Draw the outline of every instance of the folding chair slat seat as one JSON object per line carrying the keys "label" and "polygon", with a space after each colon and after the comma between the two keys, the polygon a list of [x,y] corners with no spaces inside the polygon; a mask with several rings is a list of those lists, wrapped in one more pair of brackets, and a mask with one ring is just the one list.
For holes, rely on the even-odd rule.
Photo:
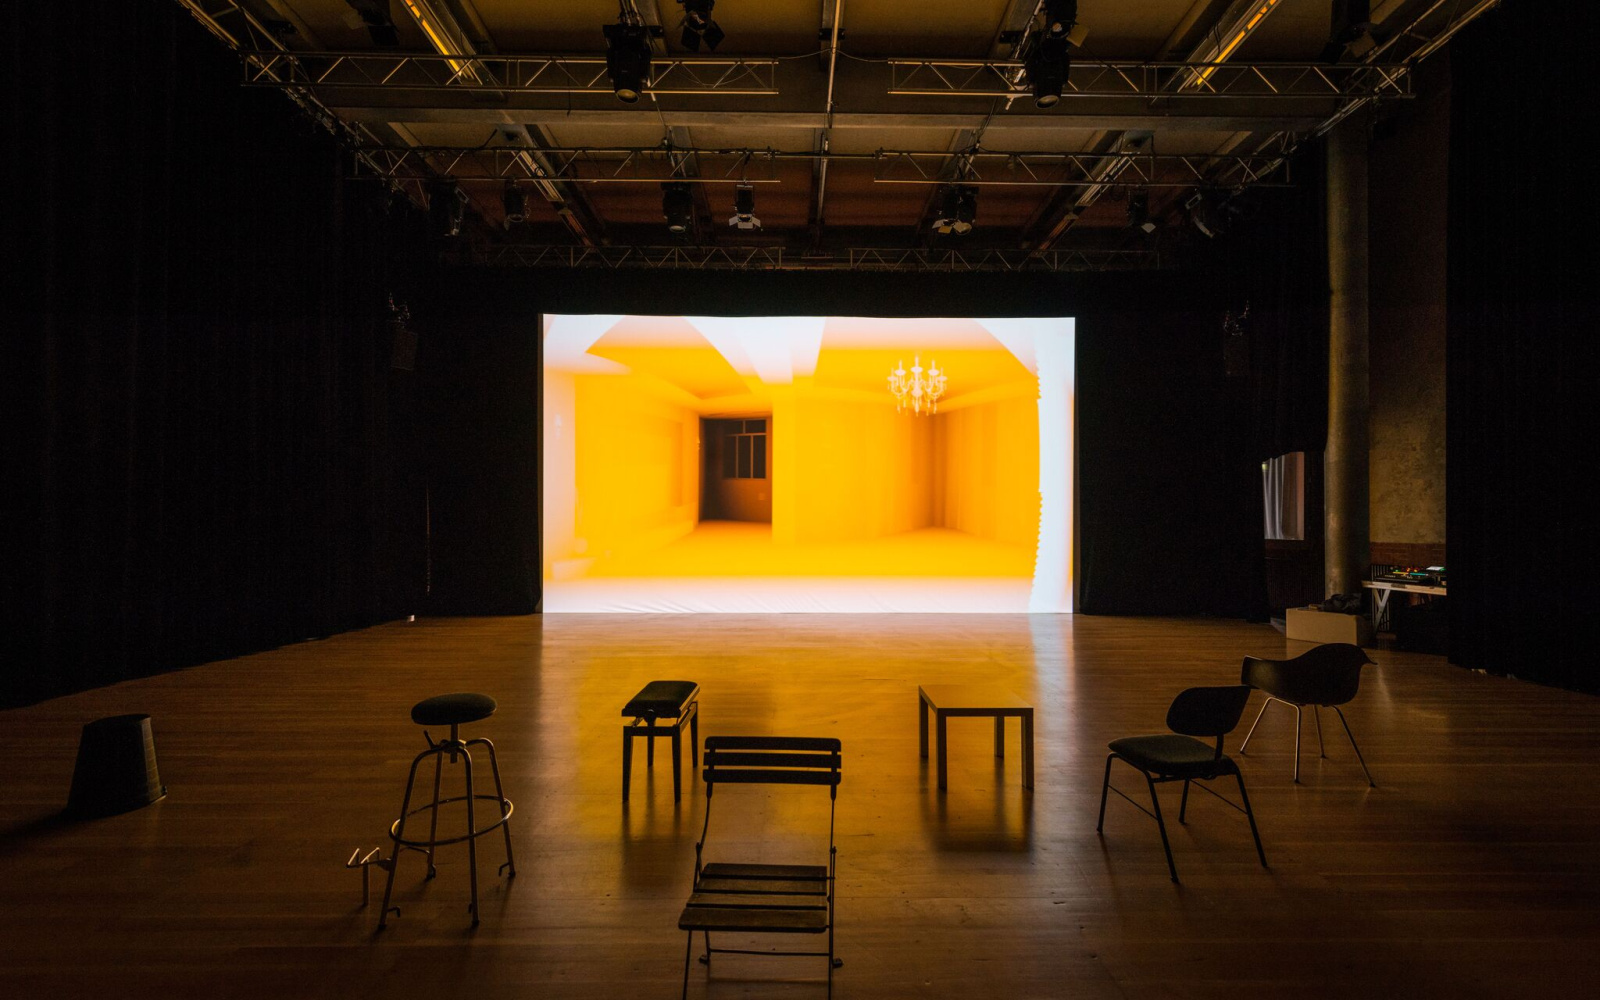
{"label": "folding chair slat seat", "polygon": [[[684,980],[685,997],[695,931],[705,935],[705,953],[700,960],[708,966],[713,953],[766,954],[826,957],[828,961],[828,990],[831,997],[832,969],[841,963],[833,955],[834,896],[836,883],[836,849],[833,844],[833,818],[840,778],[841,744],[837,739],[768,737],[709,737],[706,742],[703,774],[707,787],[705,827],[697,844],[694,889],[681,914],[678,928],[688,933]],[[828,865],[709,862],[703,860],[715,787],[720,784],[814,785],[828,788],[830,801]],[[793,934],[828,934],[827,951],[753,952],[746,949],[713,948],[708,934],[714,932]]]}

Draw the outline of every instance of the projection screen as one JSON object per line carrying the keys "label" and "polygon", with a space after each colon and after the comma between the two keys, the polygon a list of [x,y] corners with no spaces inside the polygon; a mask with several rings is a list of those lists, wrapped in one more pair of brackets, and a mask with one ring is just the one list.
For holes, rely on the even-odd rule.
{"label": "projection screen", "polygon": [[543,321],[543,610],[547,612],[1070,612],[1072,608],[1074,421],[1074,323],[1071,318],[939,319],[546,315]]}

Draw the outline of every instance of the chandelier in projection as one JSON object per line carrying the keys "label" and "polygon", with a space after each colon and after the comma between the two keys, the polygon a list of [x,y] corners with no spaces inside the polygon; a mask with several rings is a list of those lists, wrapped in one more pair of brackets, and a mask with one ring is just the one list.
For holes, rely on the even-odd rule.
{"label": "chandelier in projection", "polygon": [[939,368],[935,359],[926,370],[920,365],[920,355],[916,355],[912,366],[908,371],[900,360],[888,376],[888,389],[895,396],[898,413],[909,409],[913,414],[930,415],[936,412],[938,399],[945,393],[947,380],[945,371]]}

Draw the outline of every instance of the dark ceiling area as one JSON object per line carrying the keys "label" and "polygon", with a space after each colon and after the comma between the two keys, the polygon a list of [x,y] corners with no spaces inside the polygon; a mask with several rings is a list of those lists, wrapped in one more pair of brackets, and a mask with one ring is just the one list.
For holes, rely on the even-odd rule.
{"label": "dark ceiling area", "polygon": [[1161,268],[1196,260],[1248,203],[1252,188],[1295,184],[1295,152],[1359,109],[1398,106],[1411,97],[1413,69],[1492,2],[1267,0],[764,0],[549,0],[175,0],[240,56],[242,85],[279,90],[344,141],[351,173],[427,206],[448,260],[488,265],[900,270],[1088,270]]}

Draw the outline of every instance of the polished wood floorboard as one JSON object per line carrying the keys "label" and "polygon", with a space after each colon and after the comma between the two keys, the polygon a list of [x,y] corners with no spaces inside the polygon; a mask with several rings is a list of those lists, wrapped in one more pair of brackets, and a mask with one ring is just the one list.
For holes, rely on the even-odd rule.
{"label": "polished wood floorboard", "polygon": [[[620,706],[648,679],[692,679],[702,684],[702,734],[837,735],[846,752],[838,815],[840,997],[1549,997],[1594,995],[1600,961],[1600,699],[1462,671],[1434,657],[1379,651],[1348,714],[1379,787],[1369,791],[1335,717],[1324,712],[1328,759],[1319,760],[1309,712],[1302,785],[1290,782],[1293,713],[1272,708],[1242,763],[1271,867],[1258,866],[1243,817],[1207,796],[1192,795],[1187,827],[1175,823],[1178,786],[1163,789],[1181,885],[1170,884],[1154,822],[1113,795],[1102,839],[1093,829],[1108,739],[1160,729],[1170,697],[1186,685],[1234,682],[1242,655],[1298,651],[1270,627],[1223,621],[1006,616],[569,616],[402,622],[0,712],[0,997],[580,998],[677,996],[684,944],[675,921],[688,892],[705,786],[690,780],[675,807],[664,741],[649,775],[638,752],[631,803],[620,802]],[[468,930],[465,848],[441,849],[438,879],[424,884],[421,855],[404,856],[395,894],[405,913],[374,936],[381,872],[370,909],[358,910],[360,876],[341,867],[353,848],[377,846],[397,809],[409,760],[424,744],[408,708],[421,697],[463,689],[494,694],[500,713],[465,731],[496,740],[514,813],[518,878],[498,880],[499,840],[481,840],[482,927]],[[128,710],[152,713],[167,800],[131,814],[73,825],[52,818],[65,799],[81,724]],[[996,761],[989,720],[951,721],[950,792],[941,795],[917,749],[918,684],[1002,683],[1036,704],[1036,790],[1022,792],[1014,724],[1006,758]],[[718,791],[712,858],[808,861],[825,843],[826,795],[818,788]],[[721,958],[712,979],[696,964],[690,997],[822,997],[819,960]],[[1140,795],[1133,771],[1120,770],[1119,786]]]}

